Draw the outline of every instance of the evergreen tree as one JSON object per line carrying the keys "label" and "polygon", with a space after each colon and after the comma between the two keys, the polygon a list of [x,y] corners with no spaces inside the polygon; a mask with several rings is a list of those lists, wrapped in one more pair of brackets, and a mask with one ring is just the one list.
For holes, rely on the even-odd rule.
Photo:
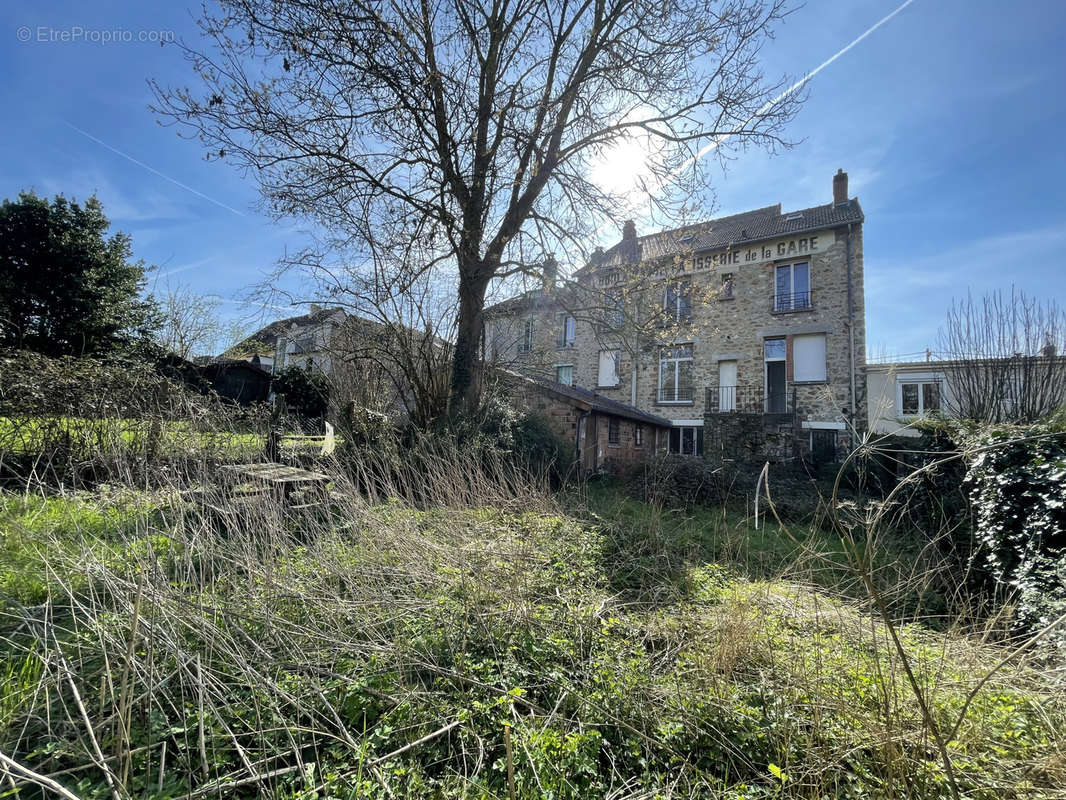
{"label": "evergreen tree", "polygon": [[60,195],[52,201],[24,191],[16,201],[5,200],[0,207],[0,346],[37,351],[51,356],[94,354],[121,349],[144,341],[159,321],[154,300],[142,297],[146,268],[143,262],[131,262],[131,238],[122,232],[107,236],[110,224],[98,199],[94,195],[81,205]]}

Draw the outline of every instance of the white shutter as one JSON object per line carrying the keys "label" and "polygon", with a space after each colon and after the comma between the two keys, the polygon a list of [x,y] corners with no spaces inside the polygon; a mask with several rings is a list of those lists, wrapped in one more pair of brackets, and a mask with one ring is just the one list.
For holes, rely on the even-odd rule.
{"label": "white shutter", "polygon": [[826,343],[825,334],[812,334],[810,335],[798,335],[793,338],[793,373],[795,382],[824,382],[826,378]]}
{"label": "white shutter", "polygon": [[618,355],[618,351],[608,350],[600,351],[599,359],[598,386],[617,386],[619,383],[619,377],[617,371]]}

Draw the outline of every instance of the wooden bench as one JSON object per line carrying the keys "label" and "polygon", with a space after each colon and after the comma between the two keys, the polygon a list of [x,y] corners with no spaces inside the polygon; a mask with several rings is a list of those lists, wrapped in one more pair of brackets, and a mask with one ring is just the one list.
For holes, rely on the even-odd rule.
{"label": "wooden bench", "polygon": [[275,462],[225,465],[221,468],[228,479],[227,496],[233,498],[241,495],[239,487],[244,484],[253,490],[242,493],[248,497],[269,497],[293,509],[306,508],[320,505],[328,498],[327,487],[330,478],[326,474]]}

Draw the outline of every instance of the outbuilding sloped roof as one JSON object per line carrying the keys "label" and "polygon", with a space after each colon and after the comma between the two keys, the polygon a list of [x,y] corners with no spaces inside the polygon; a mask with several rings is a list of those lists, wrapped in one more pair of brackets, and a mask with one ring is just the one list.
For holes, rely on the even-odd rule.
{"label": "outbuilding sloped roof", "polygon": [[523,375],[507,369],[497,367],[493,370],[512,383],[524,383],[542,391],[568,399],[580,407],[601,413],[620,417],[659,427],[672,427],[672,422],[667,419],[641,410],[633,406],[578,386],[562,384],[546,378]]}
{"label": "outbuilding sloped roof", "polygon": [[606,414],[617,416],[660,427],[671,427],[672,423],[667,419],[641,410],[633,406],[584,388],[576,386],[563,384],[545,379],[533,379],[535,383],[549,391],[581,402],[590,406],[591,410]]}

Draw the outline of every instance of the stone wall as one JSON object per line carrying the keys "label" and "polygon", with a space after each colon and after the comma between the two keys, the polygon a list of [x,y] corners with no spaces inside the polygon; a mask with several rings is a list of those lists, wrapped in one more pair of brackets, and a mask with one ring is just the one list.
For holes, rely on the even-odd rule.
{"label": "stone wall", "polygon": [[[626,330],[620,335],[602,332],[595,323],[578,315],[573,347],[560,347],[558,340],[565,304],[548,292],[522,310],[502,316],[490,316],[486,334],[486,356],[520,371],[554,377],[557,365],[572,365],[574,383],[670,420],[703,420],[705,412],[706,388],[719,386],[719,361],[736,361],[738,384],[762,396],[765,383],[764,340],[769,337],[785,337],[789,356],[787,375],[790,406],[794,395],[799,420],[846,423],[849,429],[863,430],[866,426],[864,285],[861,226],[855,225],[849,234],[847,227],[814,232],[820,241],[816,253],[698,270],[687,269],[681,277],[693,283],[692,319],[662,332],[642,348],[633,348],[634,332]],[[691,402],[662,402],[659,393],[659,347],[673,343],[692,343],[694,396]],[[774,312],[772,300],[775,266],[806,259],[810,265],[811,308],[797,311]],[[827,381],[794,385],[791,355],[795,335],[825,334]],[[602,386],[598,381],[600,350],[619,350],[619,382],[614,386]],[[534,347],[530,353],[518,353],[525,319],[535,319]],[[848,320],[848,250],[850,240],[853,323]],[[849,418],[853,379],[857,418]],[[732,293],[721,291],[725,275],[732,275]],[[762,251],[778,252],[773,240]],[[649,303],[662,292],[645,293]]]}
{"label": "stone wall", "polygon": [[[576,456],[578,452],[578,436],[580,421],[585,416],[585,432],[592,432],[580,444],[585,469],[617,473],[632,464],[645,459],[654,453],[658,443],[664,440],[655,427],[628,419],[593,411],[586,416],[584,411],[565,398],[543,389],[524,387],[513,393],[518,406],[528,413],[540,415]],[[616,445],[609,442],[611,419],[617,420],[619,436]],[[642,443],[637,445],[637,426],[643,429]]]}
{"label": "stone wall", "polygon": [[714,463],[758,463],[766,461],[778,463],[792,460],[806,455],[802,436],[798,436],[794,420],[787,415],[737,414],[709,414],[705,416],[704,433],[704,454],[706,459]]}

